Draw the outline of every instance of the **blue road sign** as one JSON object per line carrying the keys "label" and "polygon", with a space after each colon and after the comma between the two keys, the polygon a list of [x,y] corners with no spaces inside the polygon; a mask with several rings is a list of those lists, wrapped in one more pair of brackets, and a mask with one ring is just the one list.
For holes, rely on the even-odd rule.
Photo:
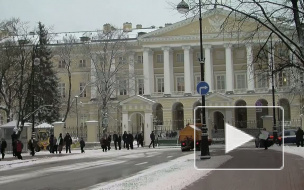
{"label": "blue road sign", "polygon": [[209,91],[209,86],[207,82],[203,81],[202,81],[198,83],[197,86],[197,92],[202,95],[206,95]]}

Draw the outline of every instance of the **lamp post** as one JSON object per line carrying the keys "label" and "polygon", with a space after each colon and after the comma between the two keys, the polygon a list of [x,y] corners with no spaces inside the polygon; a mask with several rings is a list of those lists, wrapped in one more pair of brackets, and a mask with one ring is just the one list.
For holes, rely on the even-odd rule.
{"label": "lamp post", "polygon": [[34,129],[35,123],[35,113],[34,115],[35,109],[35,101],[34,103],[35,99],[34,86],[35,79],[34,74],[35,76],[35,66],[38,66],[40,63],[40,59],[36,57],[35,50],[35,46],[33,47],[32,62],[32,71],[31,82],[32,98],[32,138],[35,139],[35,127]]}
{"label": "lamp post", "polygon": [[[202,116],[201,114],[202,120],[202,129],[201,144],[200,149],[201,147],[201,154],[200,159],[210,159],[209,147],[208,140],[208,135],[207,131],[208,129],[206,126],[205,99],[205,95],[202,95]],[[202,26],[201,7],[202,7],[201,0],[199,0],[199,18],[200,38],[200,59],[201,77],[201,81],[204,81],[204,68],[205,62],[204,64],[205,59],[203,57],[203,52],[202,33]],[[183,14],[187,13],[189,10],[189,5],[183,0],[177,5],[177,11]]]}
{"label": "lamp post", "polygon": [[76,113],[77,117],[76,122],[76,135],[78,139],[78,96],[77,95],[75,96],[76,100]]}
{"label": "lamp post", "polygon": [[273,53],[272,38],[272,34],[270,37],[271,41],[270,46],[270,52],[271,50],[270,54],[271,58],[270,56],[271,66],[271,72],[272,88],[272,95],[273,111],[273,131],[274,143],[277,139],[278,135],[278,133],[276,125],[276,121],[275,106],[274,108],[275,104],[275,96],[274,92],[275,94],[274,85],[274,72]]}

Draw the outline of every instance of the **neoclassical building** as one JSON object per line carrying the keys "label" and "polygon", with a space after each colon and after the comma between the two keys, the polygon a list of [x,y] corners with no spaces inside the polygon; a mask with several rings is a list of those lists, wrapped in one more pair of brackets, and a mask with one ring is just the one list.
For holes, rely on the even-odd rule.
{"label": "neoclassical building", "polygon": [[[165,132],[170,131],[176,131],[184,127],[188,123],[200,122],[200,113],[198,109],[194,119],[194,108],[201,105],[201,97],[196,90],[196,86],[201,80],[199,32],[198,17],[186,19],[176,23],[168,24],[164,27],[144,29],[139,24],[134,29],[131,23],[124,23],[124,30],[130,33],[130,41],[133,45],[128,56],[123,58],[130,65],[128,71],[133,77],[124,81],[124,88],[116,89],[116,95],[112,100],[111,104],[118,109],[110,111],[106,124],[109,132],[120,131],[118,132],[129,131],[134,134],[143,131],[145,139],[149,139],[149,135],[152,130]],[[257,63],[264,60],[256,59],[261,47],[269,33],[261,28],[258,37],[248,39],[248,35],[252,33],[254,28],[254,22],[241,26],[242,31],[229,28],[223,32],[220,27],[226,18],[228,13],[222,9],[214,9],[206,12],[202,15],[203,35],[203,49],[205,61],[205,80],[210,86],[209,92],[206,96],[206,121],[210,131],[215,126],[219,129],[223,129],[225,121],[241,128],[258,128],[263,127],[263,116],[273,115],[273,108],[256,109],[252,108],[224,108],[219,106],[272,106],[272,84],[275,84],[275,104],[283,107],[285,111],[284,117],[286,126],[301,126],[301,110],[302,106],[301,95],[290,92],[291,86],[295,85],[297,81],[303,81],[303,74],[293,70],[286,70],[276,74],[274,81],[270,80],[269,73],[259,68]],[[85,88],[85,84],[93,80],[92,76],[93,70],[90,58],[78,58],[76,53],[73,58],[77,64],[72,65],[72,94],[78,94],[83,91],[77,99],[78,110],[76,114],[74,106],[66,122],[67,130],[74,130],[76,125],[76,117],[78,117],[79,126],[84,128],[87,121],[98,121],[98,132],[101,126],[100,111],[93,100],[98,96],[95,88],[89,86]],[[283,56],[292,57],[284,48],[278,45],[278,41],[274,38],[273,50],[268,46],[269,53],[265,54],[264,65],[277,64],[281,61],[273,55],[279,54]],[[54,61],[57,65],[59,77],[61,81],[59,86],[62,96],[66,96],[67,92],[68,80],[66,73],[60,70],[63,66],[59,56],[55,52]],[[278,126],[283,119],[282,113],[277,109],[276,113]],[[232,16],[228,22],[234,22]]]}

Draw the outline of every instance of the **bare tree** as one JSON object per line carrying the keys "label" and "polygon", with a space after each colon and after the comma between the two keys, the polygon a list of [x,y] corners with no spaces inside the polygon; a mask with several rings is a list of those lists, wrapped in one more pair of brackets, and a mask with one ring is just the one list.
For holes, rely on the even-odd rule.
{"label": "bare tree", "polygon": [[117,30],[113,28],[109,31],[104,31],[98,34],[97,39],[86,45],[87,50],[91,58],[92,62],[91,66],[93,70],[91,71],[92,85],[96,92],[96,97],[91,97],[98,101],[100,110],[101,110],[100,114],[102,123],[102,127],[105,132],[107,129],[108,119],[111,119],[109,113],[111,109],[117,110],[117,105],[113,104],[113,100],[117,98],[116,95],[127,95],[128,87],[128,81],[132,76],[129,75],[129,61],[130,45],[127,39],[127,35],[121,30]]}

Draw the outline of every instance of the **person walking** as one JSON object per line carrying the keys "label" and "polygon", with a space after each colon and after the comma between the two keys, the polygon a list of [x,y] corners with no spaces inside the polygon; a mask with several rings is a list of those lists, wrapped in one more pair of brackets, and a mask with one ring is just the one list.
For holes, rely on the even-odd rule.
{"label": "person walking", "polygon": [[7,143],[4,138],[2,138],[1,143],[1,149],[2,159],[4,159],[5,155],[5,150],[7,147]]}
{"label": "person walking", "polygon": [[132,134],[131,133],[130,131],[127,137],[127,141],[128,143],[127,147],[128,151],[130,149],[128,148],[133,149],[133,144],[134,138]]}
{"label": "person walking", "polygon": [[138,140],[137,138],[138,142],[138,148],[140,144],[141,147],[143,147],[143,139],[144,141],[143,134],[141,133],[138,134]]}
{"label": "person walking", "polygon": [[120,134],[118,134],[118,139],[117,139],[119,150],[121,150],[121,142],[122,138]]}
{"label": "person walking", "polygon": [[59,154],[61,154],[61,153],[63,146],[63,142],[64,144],[62,134],[61,132],[57,140],[57,142]]}
{"label": "person walking", "polygon": [[152,144],[154,149],[155,147],[155,135],[153,130],[152,133],[150,135],[151,142],[149,146],[149,148],[150,148]]}
{"label": "person walking", "polygon": [[30,155],[34,156],[35,154],[35,142],[33,138],[32,136],[28,143],[28,148],[30,151]]}
{"label": "person walking", "polygon": [[23,144],[20,140],[16,140],[16,154],[17,158],[22,160],[23,159],[21,153],[22,153],[23,145]]}
{"label": "person walking", "polygon": [[69,153],[71,153],[71,149],[72,139],[70,135],[69,134],[68,132],[64,138],[64,140],[66,148],[66,152],[67,154],[69,150]]}
{"label": "person walking", "polygon": [[53,152],[56,152],[57,155],[58,144],[57,143],[57,139],[58,138],[54,137],[54,140],[53,145],[54,143],[53,148]]}
{"label": "person walking", "polygon": [[52,134],[49,139],[49,149],[50,153],[54,153],[54,135]]}
{"label": "person walking", "polygon": [[302,129],[301,130],[300,126],[296,132],[296,141],[297,147],[299,147],[301,143],[301,147],[303,147],[303,137],[304,133]]}
{"label": "person walking", "polygon": [[107,137],[105,136],[100,140],[101,146],[101,147],[103,150],[103,152],[107,152]]}
{"label": "person walking", "polygon": [[85,145],[85,143],[82,137],[80,141],[81,153],[85,153],[84,149]]}
{"label": "person walking", "polygon": [[11,134],[12,141],[13,155],[14,157],[18,156],[16,154],[16,149],[17,135],[14,131],[12,135]]}
{"label": "person walking", "polygon": [[124,133],[122,137],[124,142],[124,148],[128,147],[127,142],[127,137],[128,135],[126,131],[124,131]]}
{"label": "person walking", "polygon": [[107,138],[107,145],[109,151],[111,148],[111,143],[112,139],[110,133]]}
{"label": "person walking", "polygon": [[116,132],[117,131],[114,131],[113,138],[115,150],[117,150],[118,136]]}

